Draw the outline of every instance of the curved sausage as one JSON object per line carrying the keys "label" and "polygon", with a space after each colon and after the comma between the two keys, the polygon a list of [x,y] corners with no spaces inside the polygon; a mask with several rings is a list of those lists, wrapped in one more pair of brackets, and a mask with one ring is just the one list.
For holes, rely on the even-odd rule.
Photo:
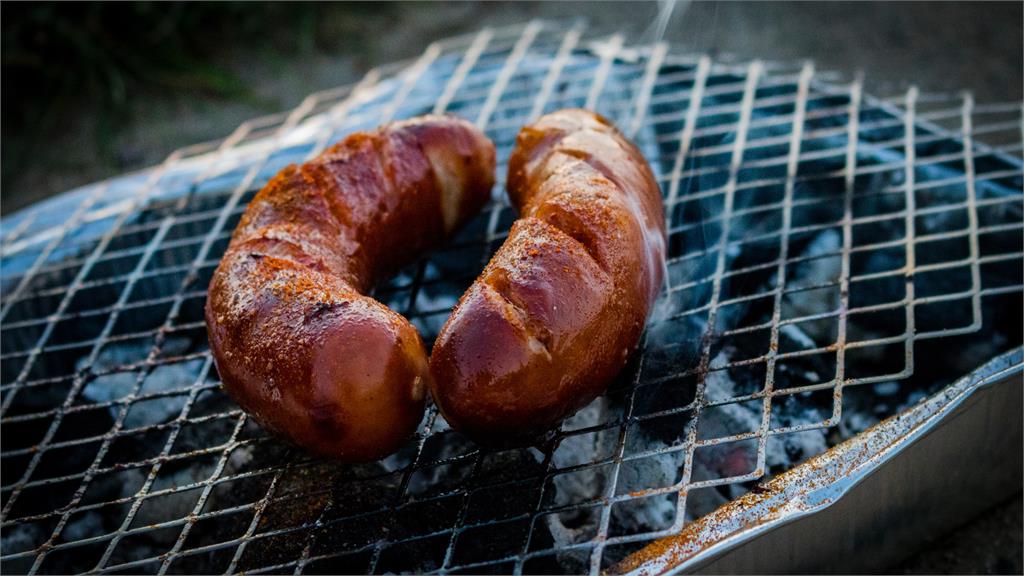
{"label": "curved sausage", "polygon": [[494,145],[469,123],[453,117],[429,116],[385,126],[372,133],[355,133],[306,164],[286,167],[259,192],[247,208],[212,279],[205,311],[209,337],[218,372],[228,393],[263,426],[315,452],[347,461],[365,461],[391,453],[411,434],[421,418],[430,375],[425,350],[416,329],[403,317],[366,295],[375,282],[441,241],[483,207],[494,181]]}
{"label": "curved sausage", "polygon": [[659,186],[639,150],[603,117],[584,110],[563,110],[545,116],[520,131],[508,168],[508,192],[520,215],[503,245],[457,305],[436,341],[431,358],[433,398],[452,427],[483,443],[531,441],[559,424],[561,420],[603,393],[637,345],[646,319],[661,287],[665,254],[665,222]]}

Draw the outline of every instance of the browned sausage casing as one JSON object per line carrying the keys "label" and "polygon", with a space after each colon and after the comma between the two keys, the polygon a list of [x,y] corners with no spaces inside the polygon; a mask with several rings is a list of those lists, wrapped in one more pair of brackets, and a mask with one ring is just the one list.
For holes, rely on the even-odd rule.
{"label": "browned sausage casing", "polygon": [[444,239],[482,207],[493,184],[494,145],[469,123],[453,117],[431,116],[388,125],[372,133],[355,133],[310,162],[289,166],[273,178],[250,203],[211,282],[205,313],[209,337],[219,375],[231,396],[264,426],[315,452],[347,461],[374,460],[393,451],[410,435],[421,418],[429,375],[427,356],[417,331],[406,319],[365,294],[377,280]]}
{"label": "browned sausage casing", "polygon": [[545,116],[520,131],[508,168],[508,190],[513,204],[520,214],[505,242],[458,304],[436,341],[431,358],[432,395],[451,426],[479,441],[502,443],[535,439],[603,392],[636,347],[648,314],[661,287],[665,253],[665,226],[660,191],[651,170],[636,147],[603,117],[584,110],[563,110]]}

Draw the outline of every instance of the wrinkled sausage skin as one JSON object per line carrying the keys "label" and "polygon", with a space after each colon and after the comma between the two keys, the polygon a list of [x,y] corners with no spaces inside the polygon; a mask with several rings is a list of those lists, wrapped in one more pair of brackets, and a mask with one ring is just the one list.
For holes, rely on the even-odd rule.
{"label": "wrinkled sausage skin", "polygon": [[374,283],[441,242],[477,212],[490,196],[495,162],[493,144],[469,123],[451,116],[426,116],[384,126],[373,133],[355,133],[305,164],[285,168],[260,191],[247,208],[212,279],[206,305],[206,322],[215,362],[225,389],[241,407],[267,428],[316,453],[346,461],[369,461],[391,453],[410,435],[421,418],[430,376],[427,356],[417,331],[405,318],[365,294]]}
{"label": "wrinkled sausage skin", "polygon": [[649,166],[635,146],[604,118],[585,110],[563,110],[545,116],[520,131],[508,168],[508,193],[520,216],[503,245],[457,305],[435,343],[431,357],[431,390],[435,401],[452,427],[483,443],[529,442],[556,427],[563,419],[602,394],[635,349],[662,282],[665,253],[665,222],[659,188]]}

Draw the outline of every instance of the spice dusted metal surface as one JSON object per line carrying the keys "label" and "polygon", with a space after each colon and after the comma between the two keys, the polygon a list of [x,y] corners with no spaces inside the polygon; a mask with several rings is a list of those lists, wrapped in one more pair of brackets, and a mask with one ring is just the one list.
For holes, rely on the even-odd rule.
{"label": "spice dusted metal surface", "polygon": [[[0,424],[2,569],[6,573],[138,572],[598,572],[747,494],[768,477],[779,475],[946,387],[1020,342],[1021,236],[1021,103],[991,104],[910,92],[888,102],[864,94],[859,81],[801,63],[733,62],[678,54],[665,44],[632,46],[624,37],[591,37],[581,25],[539,21],[431,44],[419,58],[373,71],[357,86],[312,95],[294,111],[245,124],[225,141],[174,153],[161,167],[70,193],[4,220],[0,269],[3,281]],[[356,131],[424,113],[456,113],[480,127],[496,144],[499,181],[520,126],[552,110],[589,105],[624,129],[650,164],[662,192],[668,234],[666,280],[640,346],[608,393],[583,408],[541,445],[524,449],[480,448],[453,431],[431,406],[411,441],[382,461],[344,467],[309,455],[268,436],[227,398],[212,364],[202,316],[206,286],[249,199],[275,173]],[[515,216],[498,181],[488,207],[448,244],[374,289],[373,296],[408,318],[430,345],[457,300],[505,238]]]}

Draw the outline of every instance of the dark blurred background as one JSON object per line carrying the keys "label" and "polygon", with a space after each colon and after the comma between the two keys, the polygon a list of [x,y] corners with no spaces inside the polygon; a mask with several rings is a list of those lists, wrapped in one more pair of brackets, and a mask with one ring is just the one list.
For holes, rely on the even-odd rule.
{"label": "dark blurred background", "polygon": [[[419,54],[430,41],[484,27],[515,23],[535,18],[586,17],[597,31],[622,31],[634,40],[652,40],[657,33],[656,18],[667,6],[656,2],[462,3],[89,3],[65,4],[4,2],[2,9],[2,211],[6,214],[46,197],[105,177],[155,164],[177,147],[225,136],[245,119],[293,107],[311,92],[357,81],[370,67]],[[677,2],[663,37],[689,51],[773,59],[815,59],[820,66],[850,73],[863,69],[868,90],[879,95],[894,94],[915,82],[923,91],[973,90],[980,101],[1022,99],[1022,3],[941,2],[889,3],[855,2]],[[1021,573],[1022,504],[1019,496],[945,536],[892,572],[921,573]]]}
{"label": "dark blurred background", "polygon": [[[432,40],[493,25],[522,22],[535,17],[585,17],[599,30],[626,32],[632,39],[653,39],[656,17],[664,6],[656,2],[380,3],[2,3],[2,213],[7,213],[52,194],[115,174],[155,164],[177,147],[225,136],[245,119],[293,107],[310,92],[356,81],[372,66],[416,55]],[[956,91],[970,87],[981,101],[1021,99],[1022,3],[958,2],[874,3],[862,2],[679,2],[674,5],[664,38],[687,50],[770,59],[816,59],[820,68],[865,72],[868,89],[885,96],[914,81],[924,90]]]}

